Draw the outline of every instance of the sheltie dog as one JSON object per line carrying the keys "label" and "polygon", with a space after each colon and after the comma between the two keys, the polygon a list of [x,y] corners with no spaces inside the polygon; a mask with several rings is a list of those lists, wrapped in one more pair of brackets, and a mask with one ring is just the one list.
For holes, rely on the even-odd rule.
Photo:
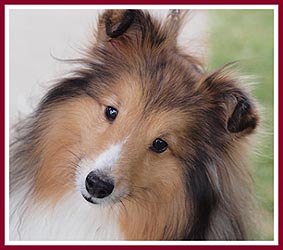
{"label": "sheltie dog", "polygon": [[250,135],[255,131],[259,121],[257,105],[239,79],[232,74],[229,65],[210,73],[206,72],[199,61],[191,55],[184,53],[176,41],[187,11],[170,10],[162,24],[146,11],[138,10],[106,10],[99,16],[96,37],[85,58],[79,60],[81,68],[59,82],[49,90],[33,114],[18,125],[10,147],[10,240],[242,240],[249,239],[249,204],[251,199],[250,176],[246,162]]}

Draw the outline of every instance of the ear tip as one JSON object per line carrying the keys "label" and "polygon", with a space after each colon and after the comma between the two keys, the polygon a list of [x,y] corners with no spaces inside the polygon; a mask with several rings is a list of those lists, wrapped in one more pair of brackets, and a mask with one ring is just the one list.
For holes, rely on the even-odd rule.
{"label": "ear tip", "polygon": [[[128,10],[109,10],[105,12],[104,17],[106,34],[111,38],[116,38],[124,34],[133,23],[135,18],[140,11],[138,10],[126,9]],[[117,26],[118,23],[118,27],[116,27],[113,31],[113,27]]]}
{"label": "ear tip", "polygon": [[231,133],[237,133],[245,131],[250,133],[252,131],[257,127],[259,119],[256,111],[253,104],[252,105],[249,99],[241,99],[237,104],[231,116],[228,121],[227,128]]}

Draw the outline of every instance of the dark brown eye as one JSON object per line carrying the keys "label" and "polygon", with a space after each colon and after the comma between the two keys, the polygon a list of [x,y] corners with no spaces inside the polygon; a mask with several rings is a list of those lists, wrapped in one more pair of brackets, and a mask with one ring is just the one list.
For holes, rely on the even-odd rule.
{"label": "dark brown eye", "polygon": [[105,115],[108,120],[112,122],[113,121],[115,120],[118,114],[118,110],[110,106],[107,106],[105,110]]}
{"label": "dark brown eye", "polygon": [[159,138],[157,138],[152,142],[152,146],[151,144],[150,148],[153,152],[160,153],[161,153],[167,150],[168,146],[167,142]]}

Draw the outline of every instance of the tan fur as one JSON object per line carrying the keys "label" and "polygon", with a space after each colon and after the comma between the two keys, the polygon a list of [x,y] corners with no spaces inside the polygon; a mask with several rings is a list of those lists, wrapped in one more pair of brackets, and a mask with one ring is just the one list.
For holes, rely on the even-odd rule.
{"label": "tan fur", "polygon": [[[182,182],[178,173],[180,171],[178,162],[174,162],[171,157],[163,160],[159,160],[157,164],[155,161],[149,161],[141,166],[137,165],[136,167],[143,168],[137,173],[133,173],[131,181],[132,189],[133,189],[129,196],[130,199],[125,198],[122,208],[120,221],[127,240],[152,240],[171,239],[173,238],[178,239],[182,239],[182,230],[188,218],[188,211],[185,202],[186,200]],[[159,168],[159,173],[154,173],[158,170],[151,170],[154,168]],[[167,227],[167,224],[174,225],[173,227]],[[148,171],[153,173],[148,177]]]}
{"label": "tan fur", "polygon": [[[54,201],[58,201],[67,190],[74,189],[74,180],[77,161],[81,151],[87,154],[92,140],[87,140],[94,137],[92,136],[98,131],[92,132],[95,123],[95,125],[99,124],[99,113],[100,109],[99,105],[90,98],[82,98],[78,100],[73,100],[67,103],[63,106],[54,107],[42,114],[42,126],[47,126],[51,128],[47,133],[45,130],[42,136],[43,140],[39,142],[38,146],[35,150],[34,157],[39,156],[41,160],[40,168],[37,172],[35,181],[36,185],[35,191],[39,198],[43,200],[50,198]],[[89,144],[88,147],[82,148],[84,144]],[[81,121],[87,122],[82,126]]]}

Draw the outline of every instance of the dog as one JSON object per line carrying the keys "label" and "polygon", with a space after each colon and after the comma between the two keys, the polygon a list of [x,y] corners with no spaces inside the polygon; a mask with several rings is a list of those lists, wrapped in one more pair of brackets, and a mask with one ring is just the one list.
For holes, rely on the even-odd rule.
{"label": "dog", "polygon": [[239,78],[233,76],[231,63],[213,72],[206,72],[197,58],[184,52],[176,42],[187,11],[171,10],[162,24],[145,10],[105,10],[98,18],[96,37],[85,58],[78,60],[82,67],[60,81],[47,92],[32,115],[17,125],[14,137],[10,145],[10,240],[247,240],[250,236],[250,202],[252,198],[251,183],[247,159],[250,138],[259,124],[258,106]]}

